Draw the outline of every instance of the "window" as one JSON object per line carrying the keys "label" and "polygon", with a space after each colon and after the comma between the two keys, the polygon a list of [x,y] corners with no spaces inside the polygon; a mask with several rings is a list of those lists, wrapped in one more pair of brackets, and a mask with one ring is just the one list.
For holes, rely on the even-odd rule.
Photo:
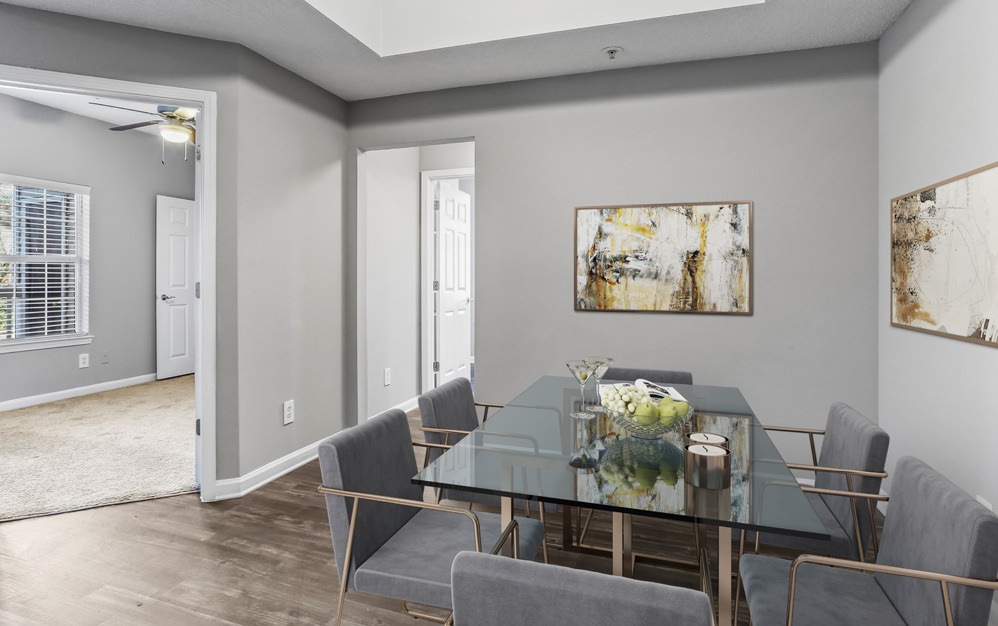
{"label": "window", "polygon": [[88,240],[89,188],[79,186],[0,174],[0,352],[4,352],[88,343],[89,244]]}

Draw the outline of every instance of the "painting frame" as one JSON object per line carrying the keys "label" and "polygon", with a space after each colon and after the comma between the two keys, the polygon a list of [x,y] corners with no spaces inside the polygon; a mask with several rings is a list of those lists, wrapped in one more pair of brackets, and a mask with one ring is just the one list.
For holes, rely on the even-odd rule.
{"label": "painting frame", "polygon": [[[998,347],[998,161],[891,199],[889,205],[889,298],[890,326],[991,347]],[[971,304],[940,303],[932,298],[918,298],[928,290],[942,288],[947,295],[951,290],[964,294],[975,282],[991,300],[977,309]],[[954,272],[954,265],[959,271],[961,264],[974,269],[970,272]],[[976,228],[966,228],[968,216]],[[968,206],[957,206],[965,198]],[[940,273],[946,273],[946,281],[938,277]],[[945,263],[945,272],[939,267]]]}
{"label": "painting frame", "polygon": [[[573,251],[574,286],[573,293],[574,309],[579,312],[667,313],[752,316],[754,312],[753,256],[754,252],[754,204],[751,200],[733,201],[679,202],[587,206],[575,207]],[[720,217],[724,211],[730,211],[733,216],[730,222],[731,258],[738,268],[731,272],[739,284],[726,284],[719,272],[713,272],[714,290],[728,288],[730,293],[724,295],[737,304],[718,307],[718,299],[703,298],[702,290],[695,296],[691,294],[698,286],[682,283],[693,272],[677,272],[677,264],[688,264],[690,246],[664,250],[669,267],[657,266],[651,272],[654,277],[641,276],[644,283],[633,298],[626,287],[593,274],[601,271],[592,253],[597,243],[598,232],[590,238],[593,220],[613,225],[642,216],[656,231],[652,234],[660,250],[670,242],[670,238],[688,241],[696,235],[700,253],[705,249],[704,237],[709,233],[705,224],[715,214]],[[681,212],[688,223],[683,226],[687,231],[675,235],[664,227],[665,220],[654,220],[651,213],[664,217]],[[598,280],[615,288],[613,299],[623,301],[608,303],[604,296],[602,304],[591,295]],[[624,248],[610,252],[631,264],[631,259],[644,251]],[[699,233],[692,233],[692,216],[702,219]],[[725,228],[725,224],[716,219],[712,231]],[[651,307],[640,302],[650,298],[656,300]],[[712,266],[723,256],[714,254]],[[586,250],[579,249],[584,244],[580,237],[585,237]],[[706,262],[701,267],[708,269]]]}

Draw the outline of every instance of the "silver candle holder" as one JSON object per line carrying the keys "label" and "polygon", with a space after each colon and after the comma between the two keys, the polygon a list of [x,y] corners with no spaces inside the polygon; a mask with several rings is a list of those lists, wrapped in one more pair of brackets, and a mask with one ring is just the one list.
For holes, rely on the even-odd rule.
{"label": "silver candle holder", "polygon": [[710,489],[724,489],[730,487],[731,477],[731,454],[729,450],[718,445],[703,443],[690,443],[685,446],[685,476],[686,482],[694,487]]}

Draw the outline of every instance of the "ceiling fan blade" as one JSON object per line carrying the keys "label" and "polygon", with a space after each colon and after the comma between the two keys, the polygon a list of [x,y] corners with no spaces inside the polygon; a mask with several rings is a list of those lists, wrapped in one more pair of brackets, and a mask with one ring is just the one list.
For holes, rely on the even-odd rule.
{"label": "ceiling fan blade", "polygon": [[113,108],[141,113],[147,115],[156,115],[159,113],[153,112],[140,110],[124,107],[96,102],[90,102],[91,105],[101,106],[111,108]]}
{"label": "ceiling fan blade", "polygon": [[125,125],[113,127],[108,130],[115,131],[122,131],[134,129],[153,125],[157,125],[161,123],[159,120],[151,120],[149,121],[141,122]]}

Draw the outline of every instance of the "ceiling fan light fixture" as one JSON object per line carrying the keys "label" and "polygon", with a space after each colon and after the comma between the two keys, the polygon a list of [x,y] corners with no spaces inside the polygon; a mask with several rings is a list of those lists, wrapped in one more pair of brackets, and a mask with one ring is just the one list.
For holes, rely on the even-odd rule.
{"label": "ceiling fan light fixture", "polygon": [[193,133],[191,128],[180,123],[169,123],[159,125],[159,132],[163,140],[172,143],[184,143],[193,140]]}

